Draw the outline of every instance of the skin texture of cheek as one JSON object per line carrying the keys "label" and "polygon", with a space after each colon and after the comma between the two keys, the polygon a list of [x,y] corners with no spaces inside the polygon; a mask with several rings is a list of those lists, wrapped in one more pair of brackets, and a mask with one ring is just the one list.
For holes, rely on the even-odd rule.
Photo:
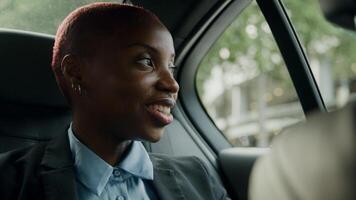
{"label": "skin texture of cheek", "polygon": [[110,133],[118,139],[122,140],[127,139],[131,139],[146,140],[154,142],[160,139],[163,131],[163,127],[158,127],[153,124],[152,121],[148,115],[146,109],[147,100],[152,98],[154,95],[154,78],[142,75],[138,72],[135,76],[126,76],[125,78],[115,77],[108,77],[93,89],[92,100],[92,108],[97,117],[96,123],[100,123],[102,127],[106,132]]}

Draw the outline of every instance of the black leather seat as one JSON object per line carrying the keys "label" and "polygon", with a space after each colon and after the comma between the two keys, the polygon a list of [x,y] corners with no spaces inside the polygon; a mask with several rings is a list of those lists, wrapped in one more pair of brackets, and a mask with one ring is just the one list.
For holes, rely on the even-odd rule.
{"label": "black leather seat", "polygon": [[51,36],[7,29],[0,29],[0,65],[1,69],[0,78],[0,152],[2,152],[32,144],[42,141],[46,141],[63,132],[70,120],[70,110],[65,100],[57,87],[50,65],[54,38]]}

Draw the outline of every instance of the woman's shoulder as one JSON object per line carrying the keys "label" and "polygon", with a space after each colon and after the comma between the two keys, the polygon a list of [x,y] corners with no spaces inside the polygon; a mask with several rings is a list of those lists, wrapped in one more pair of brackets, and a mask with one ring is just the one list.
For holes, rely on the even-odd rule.
{"label": "woman's shoulder", "polygon": [[206,163],[200,158],[196,156],[173,156],[161,154],[149,154],[154,167],[155,173],[158,176],[168,173],[175,179],[177,183],[182,183],[181,186],[182,190],[191,195],[196,195],[202,197],[201,199],[228,199],[226,192],[222,185],[213,176]]}
{"label": "woman's shoulder", "polygon": [[155,172],[164,171],[169,171],[177,177],[182,177],[183,179],[187,179],[194,182],[209,183],[213,178],[205,162],[200,158],[196,156],[172,156],[161,154],[150,154],[151,161],[152,161]]}
{"label": "woman's shoulder", "polygon": [[1,153],[0,154],[0,170],[2,174],[6,174],[7,171],[17,170],[22,167],[28,167],[36,163],[37,163],[38,165],[41,160],[45,146],[45,143],[38,143],[38,144],[26,146],[9,151]]}
{"label": "woman's shoulder", "polygon": [[173,156],[162,154],[154,153],[150,153],[152,154],[149,154],[154,167],[161,168],[169,167],[186,169],[187,168],[197,168],[201,169],[206,170],[206,165],[202,159],[196,156]]}

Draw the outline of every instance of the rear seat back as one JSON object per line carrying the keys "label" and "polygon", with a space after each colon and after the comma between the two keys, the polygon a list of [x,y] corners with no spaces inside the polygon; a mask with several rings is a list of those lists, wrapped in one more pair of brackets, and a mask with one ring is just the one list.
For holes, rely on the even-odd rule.
{"label": "rear seat back", "polygon": [[70,110],[64,98],[58,89],[50,65],[51,61],[52,49],[54,40],[53,36],[32,33],[7,29],[0,29],[0,66],[1,70],[0,77],[0,152],[2,152],[21,147],[33,144],[39,141],[46,141],[63,132],[70,121]]}

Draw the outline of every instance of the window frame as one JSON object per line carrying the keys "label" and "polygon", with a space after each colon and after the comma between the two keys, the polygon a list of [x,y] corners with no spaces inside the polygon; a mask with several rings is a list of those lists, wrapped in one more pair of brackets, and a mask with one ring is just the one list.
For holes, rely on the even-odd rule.
{"label": "window frame", "polygon": [[[177,59],[179,66],[185,66],[180,69],[177,79],[182,89],[179,95],[182,110],[203,138],[216,153],[224,149],[232,147],[231,145],[216,126],[206,111],[198,95],[196,84],[196,73],[200,63],[210,48],[225,30],[252,1],[250,0],[232,1],[210,25],[198,39],[193,40],[192,44],[185,46]],[[274,38],[284,60],[307,120],[310,112],[319,111],[325,112],[326,108],[316,82],[311,71],[307,58],[300,43],[289,18],[280,0],[265,1],[263,0],[256,0],[256,1],[272,32]]]}
{"label": "window frame", "polygon": [[260,0],[256,0],[257,3],[271,29],[274,38],[285,62],[301,104],[306,117],[307,118],[310,113],[316,111],[326,112],[326,107],[323,100],[309,64],[306,54],[303,49],[296,32],[281,0],[266,1]]}
{"label": "window frame", "polygon": [[231,148],[232,146],[220,131],[215,125],[203,106],[198,95],[195,82],[196,74],[199,64],[210,48],[224,31],[242,11],[253,0],[243,0],[241,1],[231,1],[225,8],[221,10],[217,17],[213,19],[211,23],[207,25],[206,30],[198,37],[192,37],[190,42],[185,46],[176,61],[176,65],[185,67],[180,67],[177,78],[181,88],[178,97],[181,104],[181,108],[188,119],[197,130],[210,147],[216,154],[222,150],[222,149]]}

